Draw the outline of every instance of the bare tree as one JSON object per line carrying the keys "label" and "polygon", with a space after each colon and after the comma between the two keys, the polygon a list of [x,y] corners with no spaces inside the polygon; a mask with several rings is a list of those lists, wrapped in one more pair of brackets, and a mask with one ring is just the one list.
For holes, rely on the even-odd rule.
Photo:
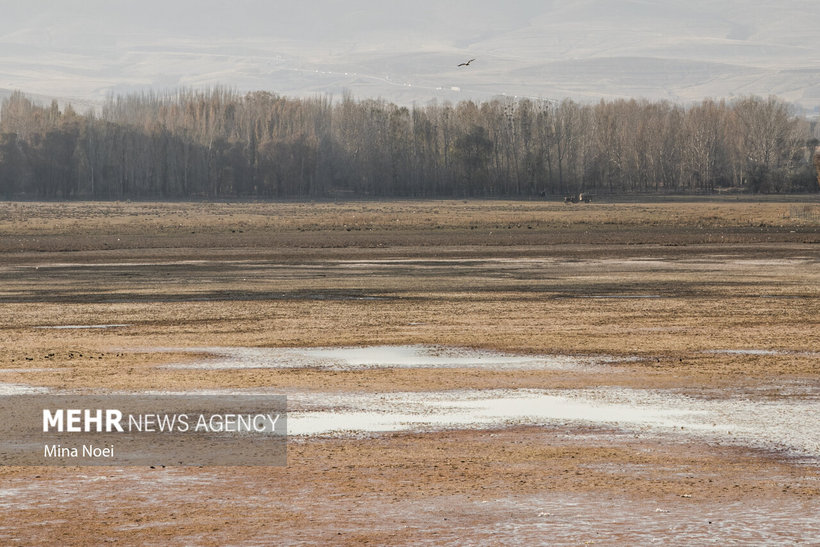
{"label": "bare tree", "polygon": [[409,109],[378,100],[357,101],[347,93],[335,103],[331,98],[292,99],[261,91],[243,95],[221,88],[203,91],[182,90],[165,95],[148,93],[109,98],[99,114],[78,115],[70,106],[61,111],[56,103],[42,107],[16,92],[0,106],[0,193],[54,197],[211,197],[234,196],[287,197],[355,195],[392,196],[525,196],[537,193],[712,191],[720,185],[742,186],[751,191],[808,190],[813,183],[812,160],[816,143],[811,143],[812,125],[794,115],[786,104],[774,99],[746,98],[732,103],[707,101],[685,108],[665,102],[615,100],[584,106],[567,99],[559,104],[546,101],[502,99],[480,103],[436,104]]}

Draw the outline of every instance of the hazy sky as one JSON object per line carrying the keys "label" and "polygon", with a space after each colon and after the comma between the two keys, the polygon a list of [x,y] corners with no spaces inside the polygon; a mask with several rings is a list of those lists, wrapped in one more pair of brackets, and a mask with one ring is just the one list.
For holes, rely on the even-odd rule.
{"label": "hazy sky", "polygon": [[[817,0],[751,1],[720,0],[620,1],[428,1],[392,3],[369,0],[294,2],[251,0],[216,1],[212,0],[40,0],[3,6],[0,18],[0,88],[95,102],[112,92],[224,85],[241,90],[264,89],[289,95],[352,92],[359,97],[379,96],[400,102],[486,98],[501,94],[592,100],[602,97],[646,97],[685,101],[750,94],[776,94],[811,108],[820,104],[820,4]],[[469,69],[457,68],[455,64],[475,56],[477,60]]]}

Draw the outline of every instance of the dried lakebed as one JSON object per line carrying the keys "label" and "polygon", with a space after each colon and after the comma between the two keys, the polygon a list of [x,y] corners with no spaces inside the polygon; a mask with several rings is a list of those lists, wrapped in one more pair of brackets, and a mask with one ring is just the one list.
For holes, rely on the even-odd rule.
{"label": "dried lakebed", "polygon": [[[755,400],[745,394],[728,392],[718,399],[685,395],[674,390],[634,389],[604,386],[591,389],[493,389],[378,393],[358,391],[330,392],[288,389],[288,434],[294,436],[358,436],[401,431],[413,432],[455,429],[489,429],[527,425],[567,426],[590,425],[629,431],[639,435],[687,437],[728,446],[746,446],[810,464],[820,463],[820,389],[813,385],[792,386],[799,396],[770,400]],[[167,364],[163,368],[192,370],[275,369],[364,370],[374,368],[425,368],[502,370],[566,370],[599,375],[611,364],[631,359],[606,356],[521,355],[465,348],[413,345],[328,348],[162,348],[149,351],[190,352],[202,356],[190,362]]]}

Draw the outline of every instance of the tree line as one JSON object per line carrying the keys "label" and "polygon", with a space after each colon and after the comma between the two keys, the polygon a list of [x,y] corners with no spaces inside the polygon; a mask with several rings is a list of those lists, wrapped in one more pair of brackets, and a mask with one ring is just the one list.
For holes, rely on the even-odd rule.
{"label": "tree line", "polygon": [[379,100],[357,100],[347,95],[336,101],[329,97],[289,98],[266,92],[242,94],[220,88],[203,91],[183,90],[166,94],[145,93],[111,97],[100,110],[79,114],[70,106],[40,106],[18,91],[3,101],[0,111],[0,196],[58,199],[184,198],[461,197],[515,197],[565,195],[581,193],[707,193],[726,188],[755,192],[818,191],[813,158],[819,128],[792,113],[789,105],[775,98],[746,97],[732,101],[706,100],[688,107],[664,101],[612,100],[593,104],[513,99],[406,107]]}

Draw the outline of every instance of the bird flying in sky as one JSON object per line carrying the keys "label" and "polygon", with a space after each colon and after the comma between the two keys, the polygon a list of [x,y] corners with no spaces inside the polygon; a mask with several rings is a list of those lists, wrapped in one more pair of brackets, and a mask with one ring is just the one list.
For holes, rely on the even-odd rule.
{"label": "bird flying in sky", "polygon": [[473,58],[465,62],[463,62],[457,65],[458,67],[465,66],[469,66],[471,62],[472,62],[476,59]]}

